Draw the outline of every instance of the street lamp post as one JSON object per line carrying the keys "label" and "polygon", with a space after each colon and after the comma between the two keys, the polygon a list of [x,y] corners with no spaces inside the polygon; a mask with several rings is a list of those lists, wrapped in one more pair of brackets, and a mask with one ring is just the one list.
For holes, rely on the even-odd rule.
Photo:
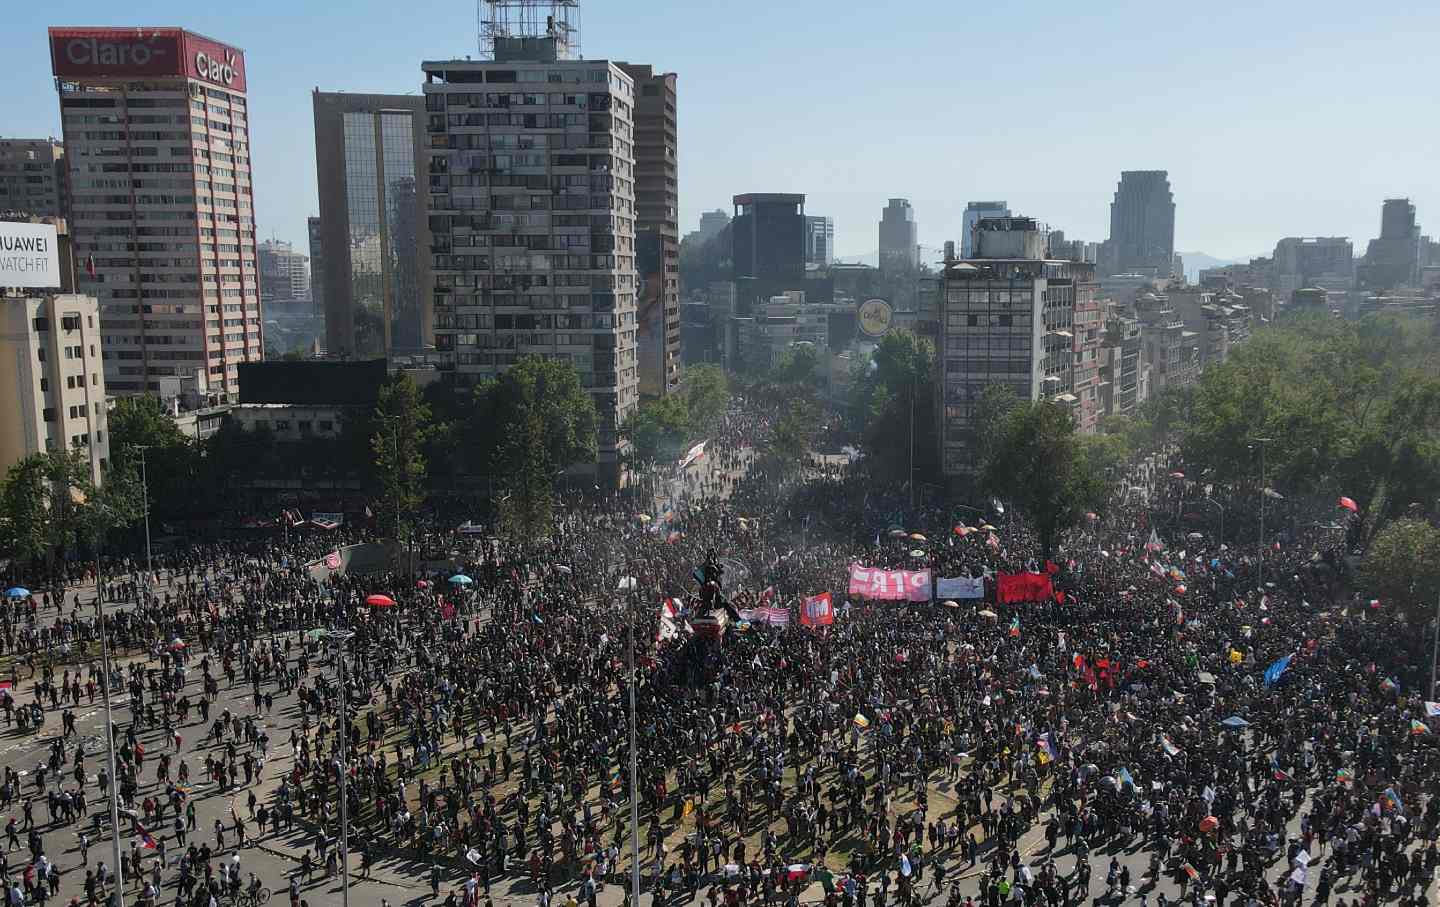
{"label": "street lamp post", "polygon": [[1253,442],[1259,446],[1260,462],[1260,495],[1259,518],[1259,543],[1260,551],[1257,570],[1258,581],[1257,586],[1264,587],[1264,559],[1266,552],[1264,528],[1266,499],[1265,488],[1265,445],[1274,439],[1270,438],[1254,438]]}
{"label": "street lamp post", "polygon": [[346,671],[345,645],[354,634],[347,631],[329,631],[328,640],[336,644],[334,651],[338,662],[337,673],[340,690],[340,725],[338,729],[339,751],[338,783],[340,836],[339,841],[343,907],[349,907],[348,816],[347,785],[348,768],[347,761],[347,751],[350,722],[348,712],[348,687]]}
{"label": "street lamp post", "polygon": [[115,907],[123,907],[123,869],[119,827],[118,780],[116,773],[115,734],[112,715],[111,694],[111,667],[103,609],[103,582],[101,572],[100,549],[97,536],[95,556],[96,578],[96,609],[103,677],[101,686],[103,706],[105,717],[105,732],[107,752],[107,770],[110,781],[108,793],[112,843],[113,874],[115,879],[113,891]]}
{"label": "street lamp post", "polygon": [[148,477],[146,455],[149,445],[135,445],[140,454],[142,473],[142,490],[147,572],[144,588],[148,605],[149,592],[154,574],[153,569],[149,512]]}
{"label": "street lamp post", "polygon": [[1430,697],[1436,697],[1437,671],[1437,661],[1440,661],[1440,592],[1437,592],[1434,644],[1432,646],[1432,658],[1429,693]]}
{"label": "street lamp post", "polygon": [[635,643],[634,625],[637,600],[637,580],[632,576],[622,576],[616,591],[625,593],[627,598],[627,666],[628,712],[630,812],[632,865],[631,870],[631,907],[639,907],[640,891],[640,867],[639,848],[637,728]]}
{"label": "street lamp post", "polygon": [[1207,496],[1204,500],[1208,503],[1216,507],[1219,515],[1219,538],[1222,545],[1224,541],[1224,508],[1220,503],[1212,498]]}

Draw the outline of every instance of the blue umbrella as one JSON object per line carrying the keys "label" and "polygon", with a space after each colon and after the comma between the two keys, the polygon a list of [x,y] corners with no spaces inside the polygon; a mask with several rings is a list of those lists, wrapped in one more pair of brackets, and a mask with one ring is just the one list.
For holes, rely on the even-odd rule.
{"label": "blue umbrella", "polygon": [[1240,729],[1248,727],[1250,723],[1244,719],[1238,716],[1231,716],[1219,722],[1222,726],[1233,729]]}
{"label": "blue umbrella", "polygon": [[17,586],[7,589],[5,593],[6,597],[13,599],[19,599],[29,597],[32,592],[22,587]]}
{"label": "blue umbrella", "polygon": [[461,574],[457,574],[449,578],[449,583],[457,585],[469,585],[473,583],[473,579],[467,575]]}

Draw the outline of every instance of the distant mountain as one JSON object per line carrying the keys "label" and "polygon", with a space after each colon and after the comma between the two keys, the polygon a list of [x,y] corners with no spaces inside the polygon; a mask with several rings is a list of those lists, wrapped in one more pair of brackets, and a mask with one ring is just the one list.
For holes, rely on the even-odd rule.
{"label": "distant mountain", "polygon": [[[878,249],[859,255],[839,255],[834,258],[835,263],[854,264],[863,264],[878,268],[879,254]],[[931,247],[921,244],[920,249],[920,261],[924,264],[933,265],[941,260],[943,256],[943,249],[938,247]]]}
{"label": "distant mountain", "polygon": [[1187,282],[1194,283],[1199,280],[1199,270],[1249,262],[1250,256],[1243,259],[1223,259],[1214,257],[1202,252],[1177,252],[1182,258]]}

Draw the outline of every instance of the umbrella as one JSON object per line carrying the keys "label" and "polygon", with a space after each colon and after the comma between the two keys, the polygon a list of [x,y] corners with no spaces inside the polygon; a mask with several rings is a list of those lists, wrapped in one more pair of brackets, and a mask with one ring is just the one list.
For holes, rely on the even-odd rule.
{"label": "umbrella", "polygon": [[178,638],[174,638],[169,645],[169,649],[172,651],[180,651],[185,649],[187,645],[184,641]]}
{"label": "umbrella", "polygon": [[895,528],[897,529],[891,529],[888,534],[892,537],[900,538],[905,537],[908,535],[903,529]]}
{"label": "umbrella", "polygon": [[558,572],[568,575],[572,574],[572,568],[566,565],[558,564],[553,568]]}
{"label": "umbrella", "polygon": [[397,604],[393,599],[388,596],[381,594],[372,594],[365,599],[366,604],[375,607],[393,607]]}
{"label": "umbrella", "polygon": [[954,527],[954,533],[961,536],[962,538],[975,531],[976,530],[962,524]]}
{"label": "umbrella", "polygon": [[1337,506],[1353,513],[1358,513],[1359,508],[1356,502],[1352,499],[1345,496],[1338,497]]}
{"label": "umbrella", "polygon": [[467,575],[461,574],[457,574],[450,577],[449,582],[454,585],[469,585],[473,583],[473,579]]}
{"label": "umbrella", "polygon": [[1217,818],[1212,815],[1208,815],[1199,822],[1199,830],[1203,833],[1209,833],[1215,831],[1218,827],[1219,823]]}
{"label": "umbrella", "polygon": [[322,628],[318,628],[307,631],[305,635],[307,639],[312,641],[322,639],[327,636],[327,631]]}
{"label": "umbrella", "polygon": [[959,608],[959,603],[953,600],[945,600],[942,604],[946,607],[953,608]]}
{"label": "umbrella", "polygon": [[1250,723],[1241,717],[1232,715],[1220,722],[1221,726],[1231,729],[1242,729],[1248,727]]}
{"label": "umbrella", "polygon": [[29,597],[32,593],[23,587],[16,586],[8,589],[4,592],[7,598],[18,599]]}
{"label": "umbrella", "polygon": [[1169,478],[1184,479],[1186,475],[1181,471],[1176,471],[1169,473]]}
{"label": "umbrella", "polygon": [[650,522],[653,518],[648,514],[642,514],[637,514],[637,519],[641,522]]}
{"label": "umbrella", "polygon": [[996,527],[987,523],[983,523],[979,528],[985,531],[995,531]]}
{"label": "umbrella", "polygon": [[1093,512],[1086,512],[1085,517],[1089,520],[1096,520],[1099,518],[1097,513]]}
{"label": "umbrella", "polygon": [[1185,585],[1177,585],[1174,589],[1174,593],[1178,595],[1185,595],[1187,590]]}
{"label": "umbrella", "polygon": [[987,609],[978,612],[978,616],[988,619],[993,620],[997,619],[998,615],[994,611]]}
{"label": "umbrella", "polygon": [[911,540],[922,542],[926,542],[927,538],[923,534],[917,533],[913,533],[909,536]]}
{"label": "umbrella", "polygon": [[922,558],[926,557],[926,552],[921,549],[913,549],[909,552],[912,557],[917,558]]}
{"label": "umbrella", "polygon": [[1203,534],[1198,531],[1187,533],[1187,538],[1191,540],[1199,540],[1203,538]]}
{"label": "umbrella", "polygon": [[417,581],[416,586],[417,589],[424,589],[429,588],[430,584],[428,581],[422,579]]}

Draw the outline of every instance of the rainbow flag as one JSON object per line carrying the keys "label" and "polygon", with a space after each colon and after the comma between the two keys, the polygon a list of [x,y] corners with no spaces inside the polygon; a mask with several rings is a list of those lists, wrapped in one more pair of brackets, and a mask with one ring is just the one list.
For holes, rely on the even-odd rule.
{"label": "rainbow flag", "polygon": [[1179,754],[1182,751],[1176,746],[1168,735],[1162,735],[1161,742],[1162,748],[1167,755],[1173,757]]}
{"label": "rainbow flag", "polygon": [[1421,721],[1412,719],[1410,723],[1410,733],[1413,735],[1426,735],[1431,732],[1429,727]]}

